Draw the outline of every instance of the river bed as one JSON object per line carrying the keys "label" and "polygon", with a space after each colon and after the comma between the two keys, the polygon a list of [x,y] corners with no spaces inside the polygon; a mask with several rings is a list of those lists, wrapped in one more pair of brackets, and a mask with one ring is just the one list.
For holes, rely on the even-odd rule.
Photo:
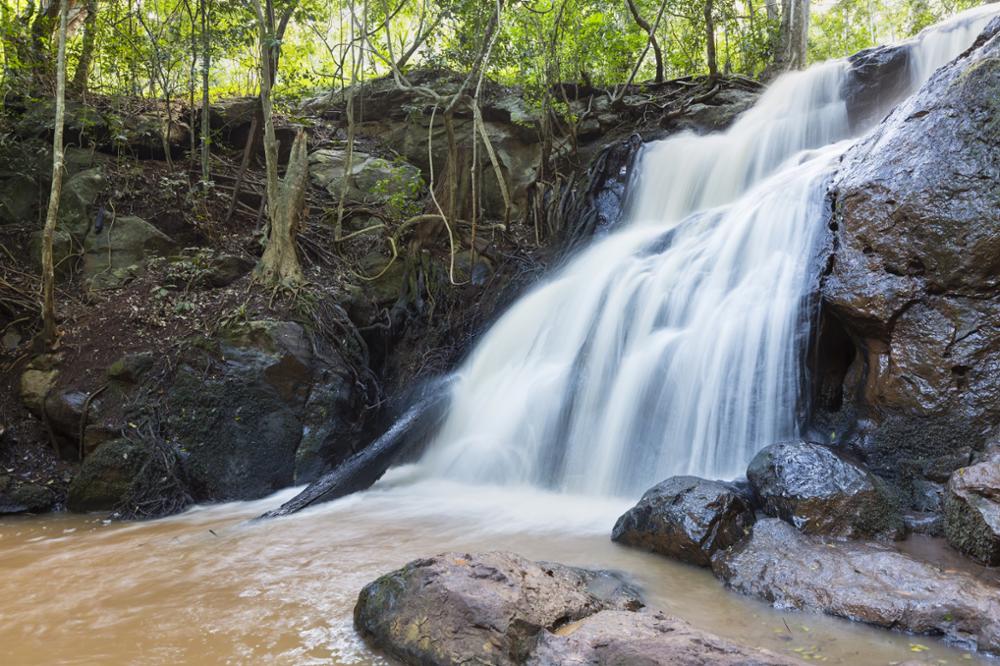
{"label": "river bed", "polygon": [[997,663],[950,647],[934,639],[893,633],[818,615],[779,611],[728,591],[706,571],[613,544],[608,537],[615,520],[630,502],[548,493],[532,489],[477,487],[421,478],[416,467],[397,469],[370,491],[278,520],[250,523],[250,519],[294,495],[293,489],[260,501],[198,507],[177,517],[142,523],[108,523],[97,517],[65,515],[0,520],[0,663],[11,666],[22,664],[331,664],[391,664],[365,647],[352,628],[352,610],[359,590],[371,580],[415,558],[447,551],[513,550],[531,558],[619,570],[641,586],[650,605],[682,617],[697,626],[747,644],[834,664],[883,665],[910,660],[934,664]]}

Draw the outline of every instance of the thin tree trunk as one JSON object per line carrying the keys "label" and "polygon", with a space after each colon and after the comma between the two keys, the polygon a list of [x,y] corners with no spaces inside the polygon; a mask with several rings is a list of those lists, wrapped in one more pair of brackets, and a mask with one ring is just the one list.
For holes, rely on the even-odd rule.
{"label": "thin tree trunk", "polygon": [[200,0],[201,19],[202,57],[202,107],[201,130],[201,159],[202,179],[205,184],[211,181],[210,159],[211,137],[209,95],[209,80],[211,57],[210,47],[211,43],[208,14],[208,0]]}
{"label": "thin tree trunk", "polygon": [[774,56],[771,64],[765,72],[765,78],[769,78],[790,70],[805,68],[807,59],[809,12],[809,0],[782,0],[782,10],[780,24],[774,44]]}
{"label": "thin tree trunk", "polygon": [[82,95],[87,92],[89,74],[95,48],[97,27],[96,23],[98,12],[98,0],[87,0],[86,11],[80,57],[74,75],[72,87],[77,93]]}
{"label": "thin tree trunk", "polygon": [[713,0],[705,0],[704,12],[706,36],[706,43],[707,61],[710,79],[714,81],[718,76],[718,69],[716,51],[715,32],[715,28],[713,12]]}
{"label": "thin tree trunk", "polygon": [[264,143],[269,229],[267,246],[256,270],[258,278],[269,284],[294,284],[302,281],[303,277],[297,254],[295,241],[304,204],[308,173],[308,155],[306,135],[300,130],[293,144],[286,174],[283,181],[278,174],[278,144],[274,129],[272,103],[273,68],[272,50],[276,48],[273,16],[262,7],[260,0],[252,0],[258,18],[261,46],[260,70],[261,74],[261,106],[264,128]]}
{"label": "thin tree trunk", "polygon": [[664,80],[664,65],[662,52],[656,37],[654,28],[645,20],[641,16],[635,4],[634,0],[626,0],[628,8],[634,20],[639,27],[646,32],[654,54],[656,66],[655,83],[662,83]]}
{"label": "thin tree trunk", "polygon": [[68,0],[60,0],[60,23],[58,39],[57,72],[57,85],[55,105],[55,120],[53,146],[53,159],[52,180],[49,203],[42,237],[42,298],[43,340],[46,345],[51,347],[55,341],[56,334],[54,292],[55,279],[53,249],[55,230],[58,219],[64,167],[64,155],[63,136],[65,109],[66,67],[66,44]]}

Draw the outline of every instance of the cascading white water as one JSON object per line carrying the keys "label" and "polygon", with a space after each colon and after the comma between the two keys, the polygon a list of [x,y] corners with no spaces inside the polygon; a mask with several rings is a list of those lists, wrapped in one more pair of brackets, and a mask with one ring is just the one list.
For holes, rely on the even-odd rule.
{"label": "cascading white water", "polygon": [[[782,77],[726,132],[706,136],[684,133],[646,147],[639,163],[634,200],[624,228],[588,248],[548,281],[525,296],[485,335],[459,372],[447,418],[421,463],[427,471],[474,482],[542,485],[575,492],[634,495],[667,476],[683,473],[727,479],[742,474],[751,456],[766,444],[797,436],[803,349],[808,333],[809,264],[822,222],[826,188],[839,158],[851,143],[847,111],[841,92],[848,62],[834,61]],[[999,7],[992,5],[967,12],[909,42],[913,90],[937,68],[967,48]]]}

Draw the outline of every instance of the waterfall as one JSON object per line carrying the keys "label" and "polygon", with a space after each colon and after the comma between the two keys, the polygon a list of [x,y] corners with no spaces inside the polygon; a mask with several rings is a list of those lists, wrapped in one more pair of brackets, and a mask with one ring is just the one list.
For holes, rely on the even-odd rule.
{"label": "waterfall", "polygon": [[[573,492],[633,496],[672,474],[691,474],[722,479],[740,476],[754,453],[769,443],[798,436],[803,352],[809,333],[810,264],[823,223],[826,191],[839,159],[852,140],[842,88],[850,63],[841,59],[781,77],[728,131],[704,136],[685,132],[644,147],[633,188],[633,201],[622,229],[593,243],[558,272],[521,299],[487,332],[457,374],[448,415],[421,462],[427,473],[483,483],[538,485]],[[999,6],[973,9],[908,41],[911,90],[970,45]]]}

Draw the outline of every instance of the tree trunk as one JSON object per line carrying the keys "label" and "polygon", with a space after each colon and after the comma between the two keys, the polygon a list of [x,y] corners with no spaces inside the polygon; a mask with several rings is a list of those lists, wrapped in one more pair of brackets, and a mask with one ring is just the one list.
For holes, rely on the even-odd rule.
{"label": "tree trunk", "polygon": [[706,43],[707,61],[710,79],[714,81],[718,76],[718,69],[716,52],[715,31],[715,27],[713,13],[713,4],[712,0],[705,0],[704,12],[706,35]]}
{"label": "tree trunk", "polygon": [[774,47],[774,57],[771,65],[765,73],[765,78],[771,78],[784,72],[795,69],[802,69],[806,66],[808,39],[809,11],[810,5],[809,0],[782,0],[782,8],[780,26],[776,36]]}
{"label": "tree trunk", "polygon": [[86,13],[84,24],[81,51],[72,85],[73,90],[82,95],[87,92],[88,80],[96,42],[98,6],[98,0],[87,0]]}
{"label": "tree trunk", "polygon": [[54,293],[54,268],[53,247],[55,230],[58,219],[64,167],[64,155],[63,138],[65,107],[66,69],[66,44],[68,0],[60,0],[60,23],[58,39],[57,78],[53,148],[53,164],[50,196],[42,238],[42,298],[43,342],[48,346],[53,346],[56,336]]}
{"label": "tree trunk", "polygon": [[210,35],[208,13],[208,0],[200,0],[202,51],[202,107],[201,130],[201,161],[202,179],[205,184],[211,181],[210,158],[211,138],[209,95],[209,80],[211,56],[210,49]]}
{"label": "tree trunk", "polygon": [[639,27],[647,33],[648,39],[654,53],[656,66],[655,83],[661,83],[664,81],[664,65],[662,52],[653,28],[647,21],[642,18],[635,4],[634,0],[627,0],[627,6],[634,20]]}
{"label": "tree trunk", "polygon": [[261,106],[264,128],[264,142],[269,230],[267,246],[256,270],[258,278],[269,284],[293,284],[302,281],[303,277],[296,250],[296,237],[304,204],[308,173],[308,155],[306,134],[300,130],[294,141],[285,178],[281,179],[278,173],[278,144],[274,130],[272,104],[273,68],[272,50],[275,46],[274,22],[265,12],[259,0],[252,0],[258,18],[261,44]]}

